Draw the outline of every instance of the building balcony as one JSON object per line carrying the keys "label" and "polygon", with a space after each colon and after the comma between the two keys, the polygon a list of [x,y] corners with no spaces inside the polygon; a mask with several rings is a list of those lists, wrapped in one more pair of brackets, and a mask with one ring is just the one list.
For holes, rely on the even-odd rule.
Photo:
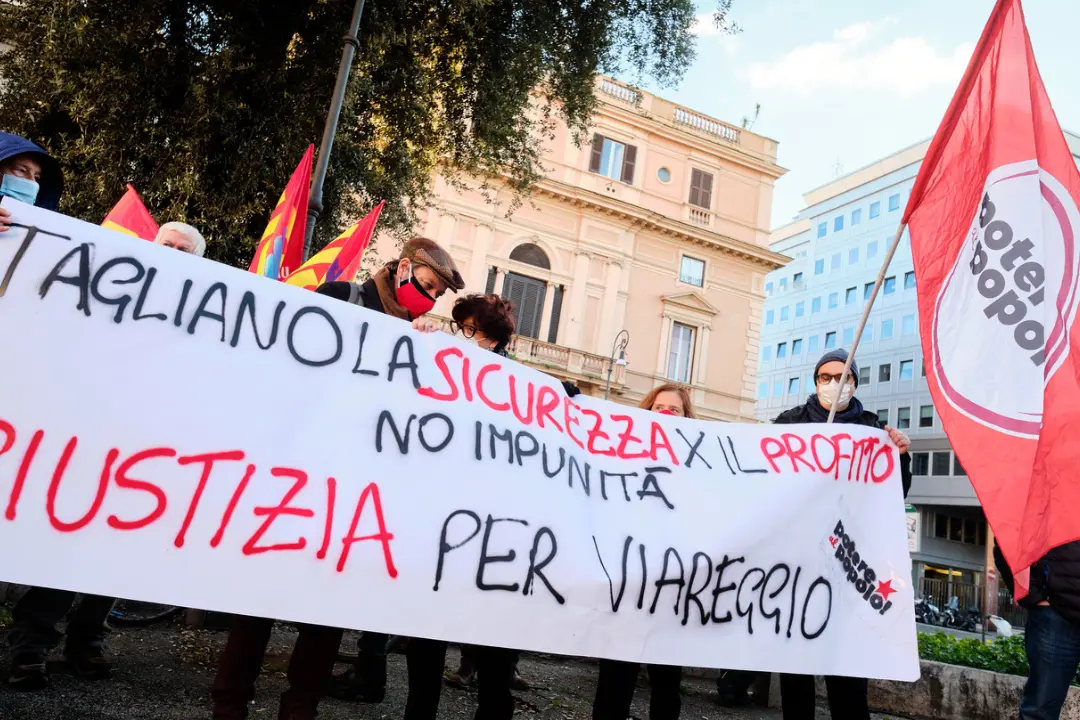
{"label": "building balcony", "polygon": [[776,143],[768,139],[659,97],[604,76],[598,76],[596,86],[601,99],[614,105],[641,112],[662,123],[691,133],[711,142],[734,146],[765,159],[776,161]]}
{"label": "building balcony", "polygon": [[[606,386],[609,368],[611,368],[611,392],[614,397],[626,390],[626,366],[613,365],[610,358],[521,335],[514,335],[507,349],[508,358],[563,380],[571,380],[586,394],[600,394]],[[444,332],[451,333],[450,319],[428,315],[439,323]]]}

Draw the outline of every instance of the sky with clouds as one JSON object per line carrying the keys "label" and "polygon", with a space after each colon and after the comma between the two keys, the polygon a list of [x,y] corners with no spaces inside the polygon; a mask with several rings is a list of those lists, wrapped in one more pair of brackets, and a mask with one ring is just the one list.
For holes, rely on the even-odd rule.
{"label": "sky with clouds", "polygon": [[[731,18],[743,28],[737,36],[722,35],[712,26],[709,0],[701,0],[699,7],[697,58],[676,89],[642,83],[647,90],[737,126],[761,106],[752,130],[779,141],[779,163],[790,171],[777,182],[772,215],[773,228],[787,223],[804,205],[802,193],[934,134],[994,4],[993,0],[906,0],[902,3],[859,0],[735,0]],[[1080,68],[1080,0],[1026,0],[1024,10],[1037,61],[1061,125],[1080,132],[1080,94],[1076,75]]]}

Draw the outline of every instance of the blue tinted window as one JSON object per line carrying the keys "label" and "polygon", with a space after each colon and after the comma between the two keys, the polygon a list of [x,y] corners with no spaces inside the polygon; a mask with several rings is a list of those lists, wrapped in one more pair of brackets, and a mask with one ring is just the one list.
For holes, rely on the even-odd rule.
{"label": "blue tinted window", "polygon": [[816,313],[821,311],[822,303],[822,297],[816,297],[812,299],[812,305],[811,312]]}
{"label": "blue tinted window", "polygon": [[844,216],[837,216],[834,220],[834,233],[842,230],[844,226]]}
{"label": "blue tinted window", "polygon": [[765,321],[766,326],[774,324],[774,310],[768,310],[766,313],[766,323]]}
{"label": "blue tinted window", "polygon": [[819,259],[815,261],[814,270],[815,275],[823,275],[825,267],[825,263],[824,259]]}
{"label": "blue tinted window", "polygon": [[838,293],[834,292],[829,295],[828,300],[828,307],[831,309],[838,307]]}
{"label": "blue tinted window", "polygon": [[880,202],[871,203],[869,211],[869,216],[871,219],[876,218],[880,215]]}
{"label": "blue tinted window", "polygon": [[888,199],[888,207],[889,211],[897,211],[900,207],[900,194],[893,194]]}
{"label": "blue tinted window", "polygon": [[819,343],[818,336],[809,337],[807,343],[807,353],[813,353],[817,352]]}
{"label": "blue tinted window", "polygon": [[862,209],[856,209],[852,211],[851,220],[851,225],[858,225],[861,221],[861,217]]}
{"label": "blue tinted window", "polygon": [[783,306],[780,311],[780,321],[784,321],[788,320],[789,310],[789,306]]}
{"label": "blue tinted window", "polygon": [[859,248],[853,248],[849,250],[848,259],[848,264],[856,264],[859,259]]}
{"label": "blue tinted window", "polygon": [[817,232],[817,237],[822,238],[826,236],[827,230],[827,222],[822,222],[818,225]]}
{"label": "blue tinted window", "polygon": [[795,304],[795,317],[803,317],[805,314],[805,301],[801,301]]}

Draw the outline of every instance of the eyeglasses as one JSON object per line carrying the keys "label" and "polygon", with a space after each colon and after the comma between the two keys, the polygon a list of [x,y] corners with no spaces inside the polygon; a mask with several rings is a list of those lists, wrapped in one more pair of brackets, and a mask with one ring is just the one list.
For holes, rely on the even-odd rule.
{"label": "eyeglasses", "polygon": [[453,321],[451,323],[451,328],[454,333],[460,333],[467,339],[472,339],[474,336],[477,330],[474,325],[467,325]]}
{"label": "eyeglasses", "polygon": [[[821,373],[817,375],[817,380],[818,384],[827,384],[834,380],[839,384],[841,380],[842,374],[835,374]],[[849,382],[854,382],[854,373],[849,371],[847,378]]]}

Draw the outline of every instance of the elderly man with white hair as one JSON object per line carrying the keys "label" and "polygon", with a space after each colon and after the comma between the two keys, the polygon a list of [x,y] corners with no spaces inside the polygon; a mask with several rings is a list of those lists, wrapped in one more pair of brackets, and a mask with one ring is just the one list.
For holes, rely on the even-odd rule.
{"label": "elderly man with white hair", "polygon": [[177,249],[201,257],[205,254],[206,244],[204,238],[198,230],[188,224],[180,222],[170,222],[161,226],[154,241],[157,244]]}

